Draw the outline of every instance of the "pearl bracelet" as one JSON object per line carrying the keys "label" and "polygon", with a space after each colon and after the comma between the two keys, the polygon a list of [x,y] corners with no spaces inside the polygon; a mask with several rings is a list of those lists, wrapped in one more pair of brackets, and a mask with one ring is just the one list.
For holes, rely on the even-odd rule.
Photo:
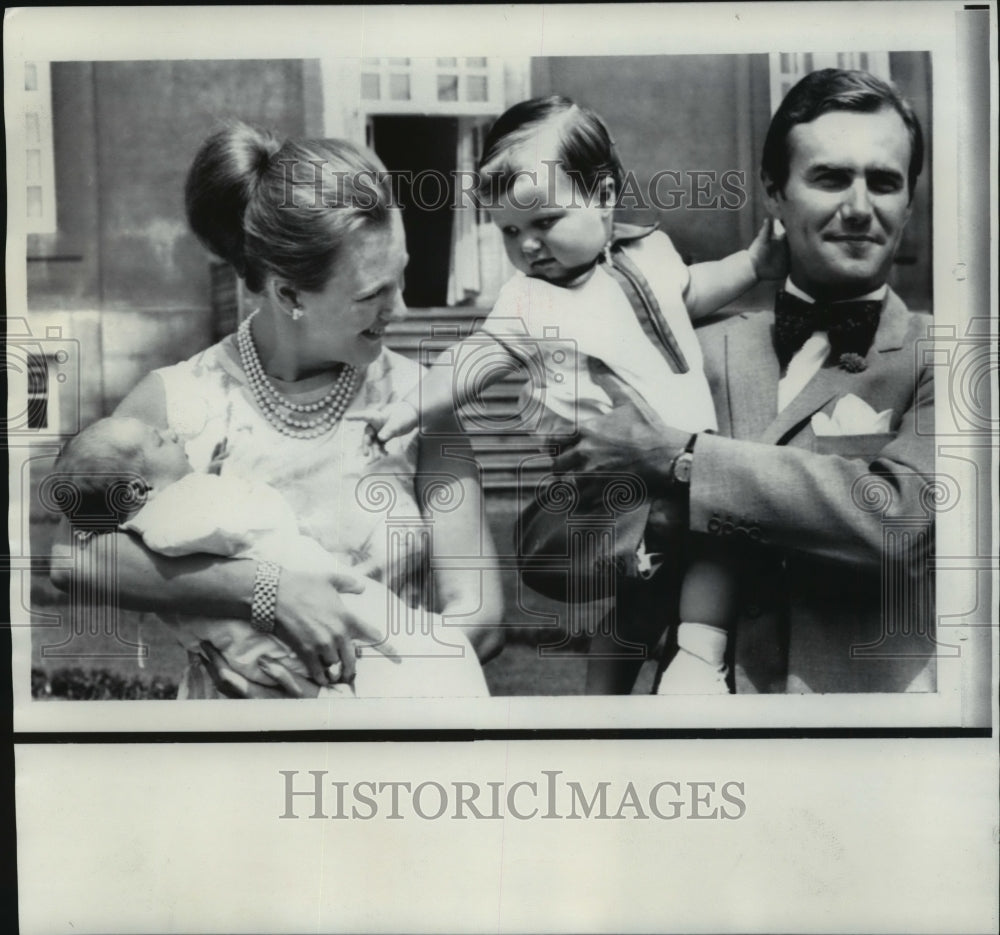
{"label": "pearl bracelet", "polygon": [[281,572],[281,566],[275,562],[264,560],[257,563],[251,606],[251,625],[257,630],[263,633],[270,634],[274,632],[278,588]]}

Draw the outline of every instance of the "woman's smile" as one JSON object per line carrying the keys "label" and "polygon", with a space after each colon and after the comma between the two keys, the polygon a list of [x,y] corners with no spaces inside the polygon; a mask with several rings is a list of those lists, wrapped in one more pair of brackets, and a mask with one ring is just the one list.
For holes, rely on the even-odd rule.
{"label": "woman's smile", "polygon": [[360,332],[362,335],[372,340],[379,340],[383,335],[388,325],[387,321]]}

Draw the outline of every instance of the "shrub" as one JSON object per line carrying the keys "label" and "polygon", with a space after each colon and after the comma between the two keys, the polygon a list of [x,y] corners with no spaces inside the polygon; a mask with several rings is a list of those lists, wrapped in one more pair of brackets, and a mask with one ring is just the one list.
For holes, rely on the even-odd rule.
{"label": "shrub", "polygon": [[48,673],[41,669],[33,668],[31,674],[32,697],[38,699],[83,700],[133,700],[146,699],[163,700],[176,698],[178,688],[177,683],[159,676],[146,680],[135,676],[127,677],[105,669],[87,669],[75,667],[58,669]]}

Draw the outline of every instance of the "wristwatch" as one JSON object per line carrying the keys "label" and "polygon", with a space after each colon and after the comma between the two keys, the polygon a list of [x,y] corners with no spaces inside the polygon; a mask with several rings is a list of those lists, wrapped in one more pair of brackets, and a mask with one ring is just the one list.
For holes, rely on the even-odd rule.
{"label": "wristwatch", "polygon": [[693,458],[693,451],[698,434],[693,434],[689,440],[683,451],[675,457],[670,467],[671,486],[688,488],[690,484]]}

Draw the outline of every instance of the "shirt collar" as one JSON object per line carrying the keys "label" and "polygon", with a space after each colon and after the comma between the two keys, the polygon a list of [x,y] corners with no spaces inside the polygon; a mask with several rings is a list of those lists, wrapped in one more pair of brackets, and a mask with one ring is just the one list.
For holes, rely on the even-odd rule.
{"label": "shirt collar", "polygon": [[[883,301],[887,295],[888,289],[888,284],[884,283],[879,287],[872,291],[866,294],[852,298],[851,301],[864,301],[868,300],[879,301]],[[816,301],[807,293],[798,287],[787,276],[784,287],[784,291],[814,305]]]}

